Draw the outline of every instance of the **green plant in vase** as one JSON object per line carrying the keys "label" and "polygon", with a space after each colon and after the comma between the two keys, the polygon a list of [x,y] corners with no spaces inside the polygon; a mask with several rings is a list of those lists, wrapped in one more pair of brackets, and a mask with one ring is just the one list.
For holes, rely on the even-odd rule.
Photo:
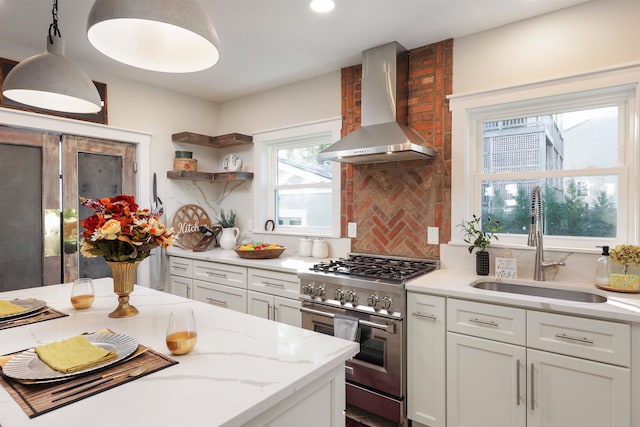
{"label": "green plant in vase", "polygon": [[489,254],[486,249],[491,243],[492,239],[499,240],[496,234],[501,228],[500,221],[493,217],[488,217],[483,225],[482,218],[474,214],[472,219],[468,221],[462,221],[458,226],[464,233],[463,241],[469,244],[468,250],[470,254],[476,249],[476,272],[480,275],[488,275],[489,271]]}
{"label": "green plant in vase", "polygon": [[239,234],[239,229],[235,227],[236,219],[236,211],[230,209],[228,215],[225,213],[224,209],[220,209],[220,216],[218,219],[218,223],[222,228],[222,233],[220,237],[218,242],[221,248],[226,250],[233,249],[237,245],[237,241]]}
{"label": "green plant in vase", "polygon": [[226,228],[231,228],[235,227],[235,223],[237,214],[233,209],[229,210],[228,217],[225,213],[224,209],[220,209],[220,216],[218,219],[218,223],[221,227]]}

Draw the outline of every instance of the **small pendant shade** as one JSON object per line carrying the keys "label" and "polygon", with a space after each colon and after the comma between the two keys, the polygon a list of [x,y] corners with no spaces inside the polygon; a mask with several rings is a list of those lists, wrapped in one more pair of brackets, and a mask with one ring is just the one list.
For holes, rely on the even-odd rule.
{"label": "small pendant shade", "polygon": [[206,69],[217,63],[220,57],[218,36],[201,4],[196,0],[96,0],[91,9],[87,23],[87,36],[91,44],[99,51],[117,61],[139,68],[161,72],[178,73],[194,72]]}
{"label": "small pendant shade", "polygon": [[35,107],[56,111],[75,113],[95,113],[100,111],[102,107],[100,96],[94,84],[82,70],[64,56],[64,40],[56,35],[51,38],[47,37],[47,48],[46,52],[27,58],[14,67],[5,78],[2,85],[3,95],[14,101]]}

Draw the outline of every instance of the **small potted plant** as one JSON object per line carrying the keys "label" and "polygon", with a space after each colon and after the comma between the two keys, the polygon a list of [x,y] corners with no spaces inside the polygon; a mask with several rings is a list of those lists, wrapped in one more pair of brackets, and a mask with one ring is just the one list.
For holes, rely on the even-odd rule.
{"label": "small potted plant", "polygon": [[228,217],[225,213],[224,209],[220,209],[220,216],[218,219],[218,223],[222,228],[222,233],[219,240],[220,247],[223,249],[233,249],[236,245],[239,234],[239,229],[235,226],[236,216],[236,212],[233,210],[229,210]]}
{"label": "small potted plant", "polygon": [[610,252],[610,257],[612,261],[620,266],[615,273],[610,273],[609,287],[629,291],[636,291],[640,290],[640,278],[638,274],[637,268],[640,264],[640,246],[624,244],[615,246]]}
{"label": "small potted plant", "polygon": [[496,234],[501,228],[500,222],[495,217],[488,217],[486,222],[482,225],[482,219],[474,214],[472,220],[464,221],[457,226],[464,231],[463,241],[471,245],[468,248],[469,254],[476,250],[476,273],[480,275],[489,275],[489,253],[485,250],[491,243],[492,239],[498,240]]}

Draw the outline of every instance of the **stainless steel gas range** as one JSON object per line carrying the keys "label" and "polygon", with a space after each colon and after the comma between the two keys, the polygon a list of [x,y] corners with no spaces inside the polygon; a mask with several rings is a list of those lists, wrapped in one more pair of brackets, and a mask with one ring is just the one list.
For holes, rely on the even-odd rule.
{"label": "stainless steel gas range", "polygon": [[309,271],[300,273],[302,324],[303,328],[360,342],[360,352],[353,358],[346,362],[347,404],[388,419],[399,425],[406,425],[406,330],[405,326],[406,304],[406,293],[404,285],[407,281],[438,268],[438,261],[432,260],[363,254],[351,254],[347,257],[316,264]]}

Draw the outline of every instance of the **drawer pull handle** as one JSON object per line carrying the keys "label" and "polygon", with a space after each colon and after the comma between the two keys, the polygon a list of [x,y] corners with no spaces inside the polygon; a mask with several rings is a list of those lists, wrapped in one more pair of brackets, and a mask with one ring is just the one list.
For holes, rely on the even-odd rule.
{"label": "drawer pull handle", "polygon": [[412,315],[417,317],[422,318],[433,320],[437,320],[438,319],[437,316],[436,316],[432,314],[427,314],[419,312],[413,312]]}
{"label": "drawer pull handle", "polygon": [[516,382],[517,380],[516,389],[517,387],[516,400],[517,406],[520,406],[521,398],[521,392],[520,394],[521,388],[521,379],[520,375],[521,375],[520,371],[521,371],[520,365],[521,365],[520,359],[517,359],[516,364]]}
{"label": "drawer pull handle", "polygon": [[262,283],[267,286],[279,288],[283,288],[286,286],[282,283],[276,283],[267,281],[263,281]]}
{"label": "drawer pull handle", "polygon": [[530,378],[531,386],[530,391],[531,395],[530,400],[531,406],[531,410],[535,410],[535,402],[534,398],[535,394],[534,377],[535,373],[534,363],[531,363],[530,374]]}
{"label": "drawer pull handle", "polygon": [[584,343],[593,345],[594,341],[585,337],[579,338],[581,337],[577,337],[571,336],[563,333],[554,335],[558,338],[566,340]]}
{"label": "drawer pull handle", "polygon": [[227,307],[228,305],[226,301],[218,300],[208,297],[206,299],[208,303],[215,305],[221,306],[223,307]]}
{"label": "drawer pull handle", "polygon": [[227,275],[223,273],[219,273],[208,271],[206,273],[207,276],[211,276],[216,277],[227,279]]}
{"label": "drawer pull handle", "polygon": [[489,321],[483,320],[476,318],[472,318],[468,320],[471,323],[479,324],[479,325],[495,327],[499,327],[499,324],[493,321]]}
{"label": "drawer pull handle", "polygon": [[185,266],[181,266],[173,265],[172,268],[174,270],[187,271],[187,267]]}

